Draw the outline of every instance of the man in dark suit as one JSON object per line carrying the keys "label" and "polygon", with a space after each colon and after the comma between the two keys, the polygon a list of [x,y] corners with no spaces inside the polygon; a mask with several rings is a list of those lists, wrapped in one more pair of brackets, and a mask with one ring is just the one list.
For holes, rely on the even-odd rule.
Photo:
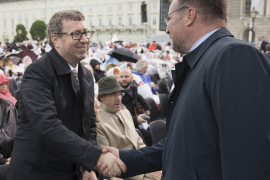
{"label": "man in dark suit", "polygon": [[[127,166],[127,173],[123,174],[123,178],[162,169],[163,173],[162,180],[170,180],[174,179],[191,180],[270,180],[270,109],[270,83],[269,79],[270,71],[270,64],[264,55],[248,43],[234,38],[232,34],[225,28],[227,19],[227,0],[174,0],[170,6],[169,13],[166,19],[167,27],[166,31],[171,37],[173,50],[185,54],[182,62],[177,64],[173,74],[175,87],[170,96],[166,120],[167,132],[167,138],[152,146],[132,151],[121,151],[111,148],[106,149],[119,156]],[[106,167],[104,163],[100,169],[106,173]]]}
{"label": "man in dark suit", "polygon": [[[30,65],[25,72],[21,85],[21,90],[19,110],[19,121],[7,180],[72,180],[77,179],[76,174],[76,165],[80,166],[85,170],[83,175],[84,179],[97,179],[94,168],[98,160],[110,163],[117,160],[119,164],[123,163],[118,159],[110,159],[116,157],[111,154],[101,154],[102,150],[96,146],[96,140],[94,104],[94,85],[93,78],[90,72],[79,63],[87,54],[89,47],[90,39],[94,33],[86,29],[85,18],[81,12],[74,10],[56,12],[49,21],[48,28],[49,43],[53,49],[44,55],[38,60]],[[116,165],[110,173],[117,175],[118,165]]]}

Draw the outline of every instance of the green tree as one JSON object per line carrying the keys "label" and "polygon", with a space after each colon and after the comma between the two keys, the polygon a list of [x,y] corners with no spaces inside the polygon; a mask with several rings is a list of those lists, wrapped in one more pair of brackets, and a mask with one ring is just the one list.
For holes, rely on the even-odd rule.
{"label": "green tree", "polygon": [[46,36],[46,27],[47,29],[45,22],[40,20],[36,20],[32,25],[30,29],[30,33],[33,40],[44,40]]}
{"label": "green tree", "polygon": [[[16,31],[17,35],[13,37],[15,38],[14,39],[20,42],[27,40],[29,40],[27,37],[28,32],[26,30],[25,26],[22,24],[18,24],[16,27]],[[21,32],[21,34],[18,33]]]}

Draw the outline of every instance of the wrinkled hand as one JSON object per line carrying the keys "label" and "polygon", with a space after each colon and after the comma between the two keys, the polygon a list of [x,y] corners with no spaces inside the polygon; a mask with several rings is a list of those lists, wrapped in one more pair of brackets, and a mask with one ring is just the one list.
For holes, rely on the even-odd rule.
{"label": "wrinkled hand", "polygon": [[137,118],[137,123],[140,124],[148,121],[146,121],[146,120],[141,117],[145,114],[140,114],[142,115],[138,115]]}
{"label": "wrinkled hand", "polygon": [[154,172],[146,174],[144,175],[147,177],[154,180],[160,180],[161,179],[162,171],[157,171],[155,172]]}
{"label": "wrinkled hand", "polygon": [[84,171],[83,175],[82,180],[97,180],[96,173],[93,171],[92,171],[89,173],[88,171]]}
{"label": "wrinkled hand", "polygon": [[150,110],[148,110],[143,113],[148,116],[150,115]]}
{"label": "wrinkled hand", "polygon": [[127,169],[125,164],[119,159],[119,152],[117,157],[116,155],[108,151],[112,151],[108,148],[102,151],[104,152],[101,154],[97,164],[96,165],[97,168],[106,176],[113,177],[120,176],[122,173],[123,172],[125,173]]}

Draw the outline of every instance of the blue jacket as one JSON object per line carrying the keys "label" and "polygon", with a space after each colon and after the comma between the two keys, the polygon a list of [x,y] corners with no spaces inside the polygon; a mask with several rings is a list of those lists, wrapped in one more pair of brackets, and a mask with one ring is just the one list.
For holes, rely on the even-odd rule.
{"label": "blue jacket", "polygon": [[[147,74],[142,74],[138,72],[134,72],[133,74],[139,75],[143,82],[147,84],[150,84],[152,81],[150,77],[151,76],[145,75]],[[158,88],[154,90],[151,86],[152,93],[155,94],[157,92]]]}
{"label": "blue jacket", "polygon": [[173,74],[175,87],[170,96],[167,108],[167,138],[152,146],[132,151],[120,151],[120,157],[127,166],[128,172],[122,175],[123,178],[154,171],[163,170],[162,180],[259,180],[270,180],[270,174],[270,109],[270,83],[269,79],[270,73],[270,66],[269,61],[263,54],[246,42],[233,38],[232,34],[225,28],[221,28],[194,50],[186,55],[182,63],[178,63]]}

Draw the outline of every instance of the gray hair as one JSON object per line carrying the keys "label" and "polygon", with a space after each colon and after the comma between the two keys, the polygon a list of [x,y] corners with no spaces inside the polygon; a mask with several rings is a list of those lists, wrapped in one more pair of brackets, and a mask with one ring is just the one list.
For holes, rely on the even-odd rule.
{"label": "gray hair", "polygon": [[[49,45],[53,48],[54,48],[54,46],[51,40],[51,35],[55,33],[59,33],[62,32],[63,28],[63,20],[66,19],[64,20],[80,21],[84,21],[85,19],[85,17],[80,11],[76,10],[63,10],[65,11],[60,11],[55,13],[51,18],[48,25],[47,32]],[[61,34],[56,34],[57,37],[62,38],[63,35]]]}
{"label": "gray hair", "polygon": [[138,62],[137,60],[136,67],[137,72],[140,72],[142,69],[143,68],[147,66],[148,64],[148,62],[144,60],[139,60]]}

